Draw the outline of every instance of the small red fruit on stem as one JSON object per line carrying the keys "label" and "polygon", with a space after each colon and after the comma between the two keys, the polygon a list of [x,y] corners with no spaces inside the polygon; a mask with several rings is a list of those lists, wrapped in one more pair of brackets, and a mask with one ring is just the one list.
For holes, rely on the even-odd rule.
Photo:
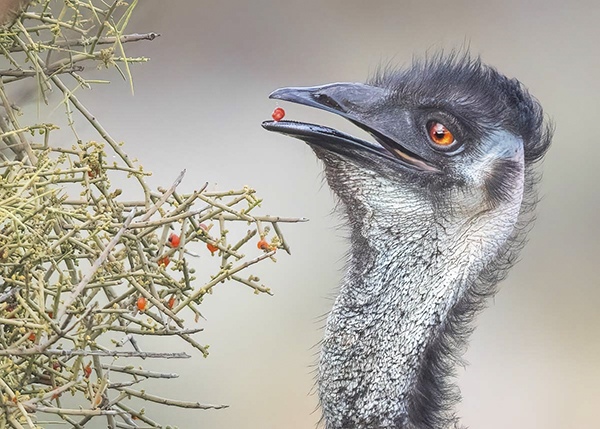
{"label": "small red fruit on stem", "polygon": [[139,311],[145,311],[147,304],[147,300],[144,296],[140,296],[137,301],[137,307]]}
{"label": "small red fruit on stem", "polygon": [[86,365],[83,370],[85,378],[89,378],[92,372],[91,363],[91,362]]}
{"label": "small red fruit on stem", "polygon": [[168,303],[168,308],[172,310],[175,305],[176,300],[175,295],[173,295],[169,298]]}
{"label": "small red fruit on stem", "polygon": [[171,247],[178,247],[180,243],[180,238],[177,234],[173,233],[169,235],[168,241]]}
{"label": "small red fruit on stem", "polygon": [[278,107],[276,108],[275,108],[272,114],[272,117],[274,121],[278,122],[282,120],[285,116],[285,112],[283,108],[279,107]]}
{"label": "small red fruit on stem", "polygon": [[257,247],[260,249],[265,251],[269,251],[273,250],[273,248],[264,238],[259,241],[258,240]]}
{"label": "small red fruit on stem", "polygon": [[213,254],[217,251],[220,249],[217,246],[210,243],[207,243],[207,249]]}
{"label": "small red fruit on stem", "polygon": [[170,261],[169,257],[168,256],[164,256],[157,260],[158,265],[161,266],[166,267],[169,265]]}

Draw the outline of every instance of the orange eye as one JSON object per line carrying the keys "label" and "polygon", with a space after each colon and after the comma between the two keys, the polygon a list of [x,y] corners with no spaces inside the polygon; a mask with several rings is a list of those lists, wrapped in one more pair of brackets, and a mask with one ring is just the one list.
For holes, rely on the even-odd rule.
{"label": "orange eye", "polygon": [[441,146],[448,146],[452,144],[456,141],[452,133],[442,124],[438,122],[433,121],[428,124],[428,133],[431,140],[434,143]]}

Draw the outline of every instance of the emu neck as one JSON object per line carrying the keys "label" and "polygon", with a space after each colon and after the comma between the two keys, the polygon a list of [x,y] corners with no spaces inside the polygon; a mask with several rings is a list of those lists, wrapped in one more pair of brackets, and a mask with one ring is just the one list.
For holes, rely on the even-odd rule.
{"label": "emu neck", "polygon": [[[495,255],[511,233],[517,213],[500,216],[476,216],[465,224],[445,224],[443,228],[432,217],[411,223],[404,219],[392,219],[384,224],[371,220],[368,225],[355,223],[352,234],[352,248],[347,272],[327,323],[319,367],[319,393],[327,429],[438,428],[446,404],[438,397],[443,393],[448,396],[444,379],[447,374],[430,366],[439,362],[445,369],[450,358],[440,338],[450,315],[460,304],[468,288]],[[503,218],[509,223],[496,221]]]}

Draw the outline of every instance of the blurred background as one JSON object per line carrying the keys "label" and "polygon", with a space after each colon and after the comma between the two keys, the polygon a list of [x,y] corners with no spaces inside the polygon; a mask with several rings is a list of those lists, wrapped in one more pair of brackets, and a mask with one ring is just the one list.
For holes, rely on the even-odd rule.
{"label": "blurred background", "polygon": [[[501,429],[508,428],[582,429],[598,427],[597,409],[600,402],[600,311],[599,142],[600,3],[596,0],[569,2],[558,0],[486,2],[467,1],[248,1],[146,0],[140,2],[128,32],[158,32],[163,35],[155,41],[126,45],[129,56],[150,56],[149,64],[133,65],[135,96],[130,95],[128,83],[115,78],[113,84],[77,94],[116,139],[126,141],[126,149],[155,174],[150,180],[153,186],[168,186],[184,167],[188,170],[183,186],[187,191],[208,181],[213,188],[224,190],[250,184],[264,200],[262,211],[266,214],[309,217],[309,223],[284,226],[294,255],[279,254],[277,264],[263,263],[258,272],[276,295],[254,296],[249,289],[233,284],[218,286],[203,306],[205,332],[199,342],[211,344],[209,359],[199,357],[179,362],[147,362],[148,367],[180,372],[181,378],[154,385],[162,396],[231,406],[225,410],[204,412],[159,408],[160,418],[182,428],[225,429],[304,429],[314,427],[320,416],[313,390],[313,373],[323,322],[340,278],[346,244],[339,218],[332,212],[335,202],[321,174],[321,167],[308,147],[298,141],[264,131],[259,127],[277,105],[267,94],[281,86],[313,85],[337,81],[364,81],[380,63],[409,64],[413,55],[465,46],[504,73],[522,81],[541,102],[556,128],[553,146],[544,162],[538,220],[520,260],[487,310],[480,315],[466,358],[471,365],[459,369],[458,381],[464,397],[459,410],[463,424],[475,428]],[[282,103],[288,118],[324,123],[357,134],[356,128],[327,113]],[[179,343],[139,341],[145,350],[181,349]]]}

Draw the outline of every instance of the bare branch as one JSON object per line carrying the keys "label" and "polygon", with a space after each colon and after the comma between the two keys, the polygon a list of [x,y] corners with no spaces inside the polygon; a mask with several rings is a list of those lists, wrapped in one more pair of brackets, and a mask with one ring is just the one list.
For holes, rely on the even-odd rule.
{"label": "bare branch", "polygon": [[174,406],[182,408],[205,409],[219,409],[228,408],[228,405],[216,405],[204,404],[196,402],[192,402],[169,399],[149,394],[145,392],[127,388],[117,388],[115,389],[128,394],[148,401],[166,405]]}

